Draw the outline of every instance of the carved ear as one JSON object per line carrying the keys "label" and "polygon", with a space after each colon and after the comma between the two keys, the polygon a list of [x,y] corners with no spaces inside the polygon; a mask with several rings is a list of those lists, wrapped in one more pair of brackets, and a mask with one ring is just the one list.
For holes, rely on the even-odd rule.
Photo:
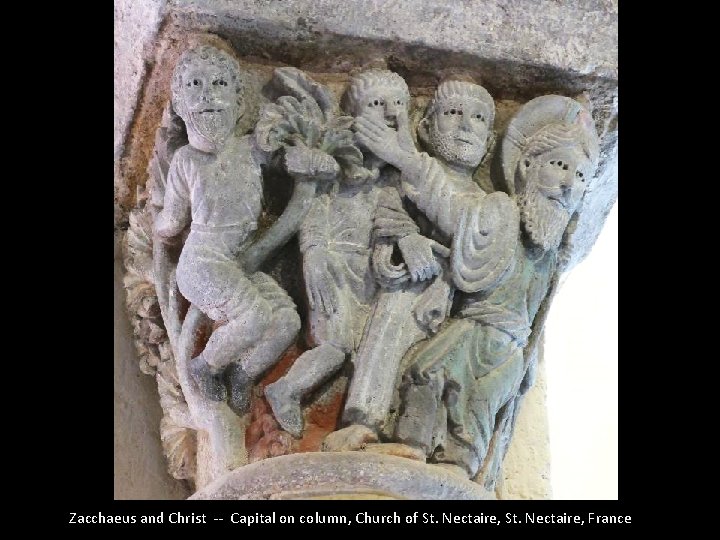
{"label": "carved ear", "polygon": [[244,99],[242,99],[238,98],[237,103],[238,108],[237,119],[238,122],[243,118],[246,113],[248,109],[248,108]]}
{"label": "carved ear", "polygon": [[491,130],[488,135],[486,146],[486,150],[484,155],[479,164],[479,167],[482,167],[493,153],[495,148],[496,140],[495,132]]}
{"label": "carved ear", "polygon": [[520,160],[518,161],[515,178],[515,193],[520,194],[524,192],[527,184],[528,173],[530,168],[532,164],[532,160],[525,156],[522,156]]}
{"label": "carved ear", "polygon": [[423,117],[418,124],[417,131],[418,139],[426,150],[430,150],[429,127],[429,121],[427,117]]}

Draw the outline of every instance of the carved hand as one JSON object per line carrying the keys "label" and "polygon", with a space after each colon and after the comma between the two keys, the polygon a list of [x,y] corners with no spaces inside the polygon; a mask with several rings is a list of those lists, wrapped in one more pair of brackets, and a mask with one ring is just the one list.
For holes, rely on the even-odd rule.
{"label": "carved hand", "polygon": [[423,326],[433,333],[437,332],[440,326],[449,313],[452,302],[451,303],[452,290],[443,273],[422,293],[413,309],[417,321]]}
{"label": "carved hand", "polygon": [[411,282],[423,281],[439,274],[441,269],[440,265],[433,254],[434,241],[416,233],[412,233],[404,237],[398,241],[398,246],[402,252],[403,258],[408,267],[411,277]]}
{"label": "carved hand", "polygon": [[409,281],[410,277],[409,273],[406,268],[406,264],[401,262],[398,266],[392,263],[393,244],[378,241],[375,246],[372,257],[373,272],[379,284],[384,287],[389,287]]}
{"label": "carved hand", "polygon": [[326,249],[316,246],[310,248],[304,255],[303,268],[308,300],[311,309],[322,309],[325,314],[329,315],[337,310],[339,305],[339,289],[338,285],[339,277],[334,262],[333,255]]}
{"label": "carved hand", "polygon": [[[408,144],[405,136],[401,137],[399,132],[386,125],[381,121],[374,118],[361,116],[355,119],[354,127],[357,139],[364,147],[381,159],[390,164],[402,169],[402,163],[407,159],[408,149],[404,147]],[[398,117],[399,127],[403,127],[400,124],[400,117]]]}
{"label": "carved hand", "polygon": [[336,179],[340,172],[340,168],[336,160],[328,154],[317,149],[312,149],[304,145],[296,145],[298,146],[287,147],[285,154],[285,165],[287,172],[297,180],[302,181],[307,181],[318,180],[322,181]]}
{"label": "carved hand", "polygon": [[159,212],[153,224],[153,233],[154,241],[159,241],[168,246],[174,247],[180,245],[181,239],[182,226],[180,223],[168,218],[164,212]]}
{"label": "carved hand", "polygon": [[397,116],[398,128],[397,132],[398,134],[398,142],[400,146],[406,153],[411,154],[418,153],[412,136],[408,114],[406,110],[402,110]]}

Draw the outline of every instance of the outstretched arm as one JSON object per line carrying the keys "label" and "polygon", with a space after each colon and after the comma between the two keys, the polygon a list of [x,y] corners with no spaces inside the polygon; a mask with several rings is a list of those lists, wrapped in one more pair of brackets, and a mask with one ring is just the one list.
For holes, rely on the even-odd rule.
{"label": "outstretched arm", "polygon": [[311,207],[315,196],[318,181],[338,174],[340,169],[334,159],[326,154],[308,148],[304,146],[287,147],[285,159],[286,169],[295,181],[293,194],[285,210],[275,223],[267,230],[263,236],[246,250],[240,257],[240,264],[249,274],[258,270],[262,263],[270,257],[274,251],[281,247],[297,232]]}

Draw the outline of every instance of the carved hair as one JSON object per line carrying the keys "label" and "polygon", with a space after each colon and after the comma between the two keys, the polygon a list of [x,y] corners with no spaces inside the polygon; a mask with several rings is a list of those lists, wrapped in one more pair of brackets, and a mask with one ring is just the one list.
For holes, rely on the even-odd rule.
{"label": "carved hair", "polygon": [[360,108],[367,98],[367,94],[378,87],[395,90],[401,92],[405,103],[409,103],[410,95],[407,84],[401,76],[388,70],[370,70],[353,77],[345,95],[345,109],[354,115],[358,114]]}
{"label": "carved hair", "polygon": [[487,118],[487,125],[492,126],[494,121],[495,111],[494,100],[486,89],[479,85],[469,82],[457,80],[448,80],[440,84],[436,90],[435,95],[426,112],[425,118],[431,117],[442,102],[453,99],[472,99],[480,102],[484,106]]}
{"label": "carved hair", "polygon": [[239,62],[232,56],[223,50],[209,45],[202,45],[187,50],[182,54],[175,67],[172,80],[172,97],[173,107],[178,111],[178,104],[181,99],[182,94],[183,76],[189,66],[196,64],[202,63],[214,65],[224,70],[231,81],[235,85],[239,101],[244,89]]}
{"label": "carved hair", "polygon": [[593,164],[597,161],[599,153],[599,148],[597,137],[588,136],[588,131],[579,124],[553,123],[544,126],[525,141],[523,152],[524,157],[536,157],[552,150],[559,148],[575,146],[581,147],[590,162]]}

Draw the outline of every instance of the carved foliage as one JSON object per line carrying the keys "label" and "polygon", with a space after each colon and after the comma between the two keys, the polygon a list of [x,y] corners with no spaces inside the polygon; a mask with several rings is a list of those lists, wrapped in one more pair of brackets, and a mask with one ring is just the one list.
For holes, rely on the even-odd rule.
{"label": "carved foliage", "polygon": [[[124,282],[127,294],[126,301],[140,361],[140,368],[143,373],[155,375],[163,414],[160,427],[163,448],[168,460],[168,469],[173,478],[194,480],[196,468],[196,439],[188,409],[179,384],[174,357],[161,315],[153,277],[152,206],[147,199],[148,190],[142,190],[138,195],[138,207],[130,213],[130,224],[123,247],[126,272]],[[149,166],[149,184],[160,183],[163,187],[168,165],[172,155],[185,137],[175,120],[176,116],[166,110],[161,127],[158,132],[154,154]]]}
{"label": "carved foliage", "polygon": [[279,68],[274,71],[273,85],[287,95],[278,98],[275,103],[267,104],[262,108],[255,132],[260,147],[266,151],[276,151],[282,146],[304,145],[312,149],[317,149],[335,158],[344,171],[362,165],[363,155],[354,143],[354,136],[350,129],[354,118],[337,114],[337,103],[332,93],[295,68]]}

